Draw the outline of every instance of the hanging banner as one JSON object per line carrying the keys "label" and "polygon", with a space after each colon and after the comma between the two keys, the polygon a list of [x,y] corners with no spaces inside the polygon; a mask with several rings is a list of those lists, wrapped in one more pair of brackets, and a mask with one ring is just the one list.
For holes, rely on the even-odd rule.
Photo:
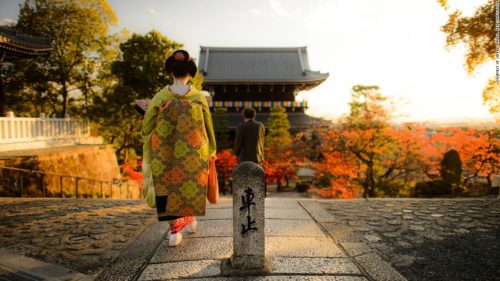
{"label": "hanging banner", "polygon": [[299,102],[295,101],[213,101],[208,103],[210,107],[282,107],[293,108],[297,107],[301,108],[302,107],[307,108],[308,105],[306,101]]}

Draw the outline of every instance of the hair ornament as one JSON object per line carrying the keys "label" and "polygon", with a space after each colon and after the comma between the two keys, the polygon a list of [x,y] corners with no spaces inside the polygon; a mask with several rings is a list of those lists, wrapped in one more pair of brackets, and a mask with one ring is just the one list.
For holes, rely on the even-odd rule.
{"label": "hair ornament", "polygon": [[182,61],[186,61],[186,59],[183,53],[179,51],[179,52],[174,53],[173,55],[175,60]]}

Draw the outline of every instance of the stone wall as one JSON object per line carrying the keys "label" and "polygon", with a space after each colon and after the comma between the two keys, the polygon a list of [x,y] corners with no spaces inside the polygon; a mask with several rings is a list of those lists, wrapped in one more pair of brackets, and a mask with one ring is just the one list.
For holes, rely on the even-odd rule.
{"label": "stone wall", "polygon": [[[113,146],[109,145],[81,145],[77,146],[46,149],[20,151],[0,153],[0,166],[14,167],[50,173],[43,177],[42,174],[32,174],[2,170],[0,176],[3,180],[0,184],[1,195],[6,196],[5,192],[15,193],[19,196],[22,187],[24,196],[43,196],[43,187],[45,187],[45,193],[49,196],[60,196],[62,187],[62,195],[68,197],[75,197],[78,189],[78,197],[139,198],[141,192],[137,183],[130,181],[122,181],[119,168]],[[59,175],[68,175],[64,178]],[[49,175],[53,173],[58,175]],[[78,177],[77,181],[74,177]]]}
{"label": "stone wall", "polygon": [[110,180],[121,177],[116,157],[113,146],[109,145],[93,145],[91,146],[85,146],[63,151],[38,155],[37,160],[40,170],[62,174],[67,174],[82,177],[106,180]]}

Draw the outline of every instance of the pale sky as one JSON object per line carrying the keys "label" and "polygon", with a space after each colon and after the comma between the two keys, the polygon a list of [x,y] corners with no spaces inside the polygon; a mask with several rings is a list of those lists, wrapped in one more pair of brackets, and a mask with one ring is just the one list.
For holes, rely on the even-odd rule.
{"label": "pale sky", "polygon": [[[317,88],[300,94],[298,100],[307,99],[310,105],[309,114],[329,118],[335,118],[347,112],[352,86],[358,84],[379,85],[383,94],[391,97],[395,100],[399,114],[406,115],[406,120],[454,119],[487,118],[494,119],[482,102],[482,89],[495,72],[494,62],[483,65],[472,78],[465,73],[463,48],[455,48],[448,52],[445,48],[445,34],[440,31],[440,27],[447,22],[447,12],[434,0],[261,0],[245,1],[223,0],[193,0],[173,1],[151,0],[108,0],[119,18],[119,26],[115,29],[127,28],[130,32],[145,33],[154,28],[171,39],[184,44],[193,57],[199,57],[200,46],[260,47],[307,46],[311,69],[330,73],[330,78]],[[19,0],[3,0],[0,4],[0,20],[4,23],[17,18]],[[488,0],[448,0],[452,10],[457,8],[469,14]]]}

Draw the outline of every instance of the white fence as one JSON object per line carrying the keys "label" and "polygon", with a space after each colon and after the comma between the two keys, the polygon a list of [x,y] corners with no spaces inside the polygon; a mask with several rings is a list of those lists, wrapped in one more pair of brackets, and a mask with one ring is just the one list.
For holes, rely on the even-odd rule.
{"label": "white fence", "polygon": [[38,148],[70,145],[88,143],[102,143],[102,140],[90,137],[90,129],[88,121],[68,118],[47,118],[43,117],[37,118],[15,117],[13,113],[9,112],[7,117],[0,117],[0,151],[34,148]]}

